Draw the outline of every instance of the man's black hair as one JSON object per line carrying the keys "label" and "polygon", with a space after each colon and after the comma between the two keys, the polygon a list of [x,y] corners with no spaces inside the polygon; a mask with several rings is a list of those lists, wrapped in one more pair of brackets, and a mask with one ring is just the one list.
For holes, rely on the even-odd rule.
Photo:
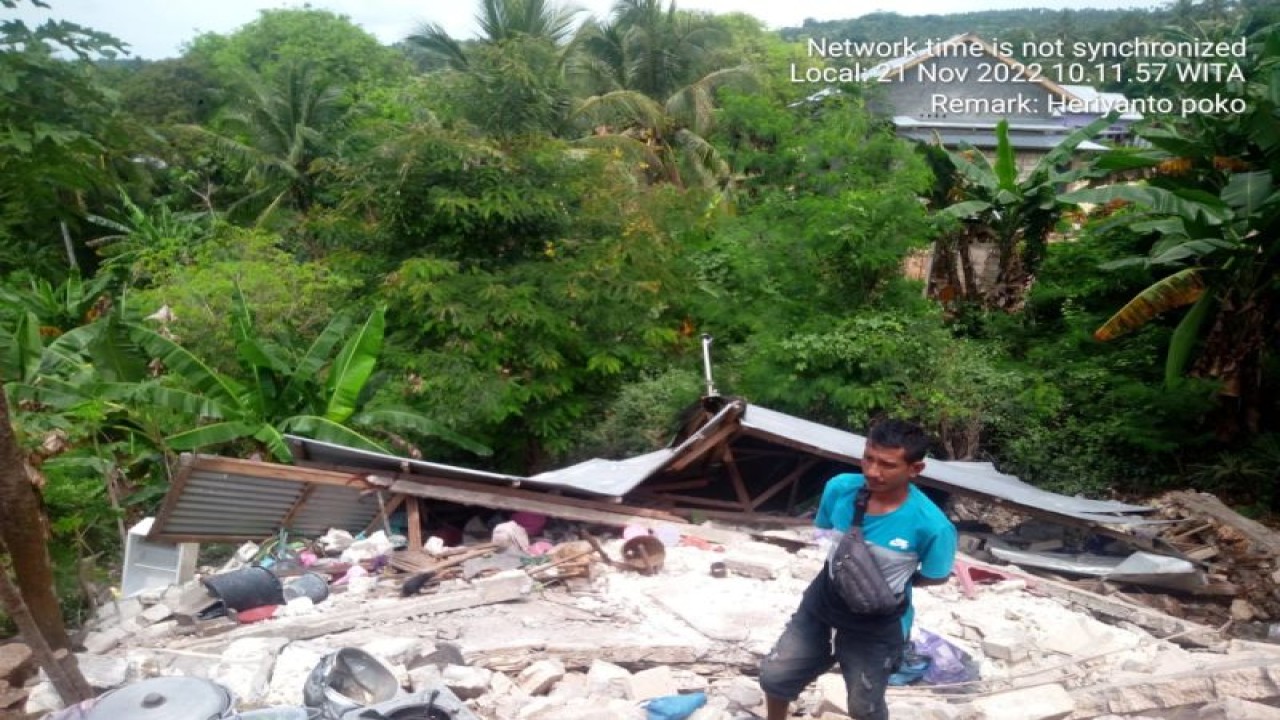
{"label": "man's black hair", "polygon": [[904,452],[904,458],[909,462],[917,462],[924,459],[929,445],[929,439],[923,429],[914,423],[897,419],[887,419],[878,423],[871,428],[868,437],[868,442],[881,447],[894,448],[902,448]]}

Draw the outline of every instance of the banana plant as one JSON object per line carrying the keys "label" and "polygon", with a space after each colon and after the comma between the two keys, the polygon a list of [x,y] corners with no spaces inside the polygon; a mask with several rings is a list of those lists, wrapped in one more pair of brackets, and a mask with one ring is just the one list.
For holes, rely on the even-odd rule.
{"label": "banana plant", "polygon": [[386,453],[388,449],[374,437],[379,432],[408,433],[435,437],[479,454],[489,454],[489,449],[414,411],[394,406],[370,404],[378,379],[374,372],[382,348],[385,326],[385,308],[376,308],[357,326],[347,314],[338,314],[301,354],[255,334],[251,313],[241,297],[237,297],[234,323],[239,364],[246,374],[239,379],[220,372],[160,331],[135,324],[129,334],[147,356],[159,362],[172,383],[146,385],[136,398],[188,420],[191,426],[165,438],[171,450],[188,450],[252,439],[278,460],[289,462],[293,457],[283,435],[296,432],[320,440]]}
{"label": "banana plant", "polygon": [[1280,135],[1274,118],[1280,114],[1280,26],[1272,26],[1249,38],[1249,58],[1243,82],[1203,88],[1189,87],[1188,92],[1216,92],[1245,99],[1246,112],[1227,115],[1199,115],[1139,131],[1150,147],[1111,152],[1098,161],[1101,168],[1131,173],[1136,170],[1146,172],[1142,182],[1123,181],[1069,194],[1063,200],[1121,209],[1105,221],[1153,239],[1148,253],[1104,266],[1141,265],[1158,273],[1159,278],[1113,315],[1094,335],[1100,340],[1109,340],[1148,323],[1161,314],[1191,306],[1175,327],[1165,359],[1166,382],[1172,384],[1188,373],[1220,381],[1220,393],[1232,409],[1218,429],[1223,437],[1257,426],[1268,352],[1275,345],[1267,336],[1280,317],[1280,195]]}

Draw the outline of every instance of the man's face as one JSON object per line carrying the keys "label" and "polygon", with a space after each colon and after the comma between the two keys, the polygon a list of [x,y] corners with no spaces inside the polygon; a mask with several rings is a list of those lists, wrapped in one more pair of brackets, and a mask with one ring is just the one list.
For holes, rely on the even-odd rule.
{"label": "man's face", "polygon": [[924,461],[910,462],[905,458],[905,449],[900,447],[886,447],[867,443],[862,461],[862,472],[866,480],[866,485],[873,493],[894,492],[904,487],[924,469]]}

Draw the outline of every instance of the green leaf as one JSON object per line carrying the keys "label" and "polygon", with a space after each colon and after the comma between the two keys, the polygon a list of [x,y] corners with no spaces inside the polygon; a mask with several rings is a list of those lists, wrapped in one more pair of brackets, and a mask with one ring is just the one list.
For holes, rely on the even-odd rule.
{"label": "green leaf", "polygon": [[385,307],[379,307],[372,312],[367,320],[347,342],[330,368],[325,387],[329,399],[325,414],[325,418],[338,423],[345,422],[355,412],[361,391],[371,376],[381,350],[385,326]]}
{"label": "green leaf", "polygon": [[195,428],[172,435],[165,439],[170,448],[174,450],[191,450],[206,446],[225,443],[253,436],[261,430],[262,424],[258,423],[241,421],[225,421]]}
{"label": "green leaf", "polygon": [[1258,172],[1232,174],[1227,184],[1219,194],[1223,202],[1246,215],[1250,215],[1276,193],[1276,187],[1269,171],[1256,171]]}
{"label": "green leaf", "polygon": [[325,362],[351,326],[352,319],[349,313],[341,312],[335,315],[315,339],[289,375],[289,380],[282,392],[283,396],[287,398],[298,389],[298,386],[316,380]]}
{"label": "green leaf", "polygon": [[1205,292],[1196,302],[1179,323],[1172,336],[1166,359],[1165,380],[1166,387],[1171,387],[1181,379],[1200,333],[1200,329],[1213,303],[1213,296]]}
{"label": "green leaf", "polygon": [[1015,152],[1009,139],[1007,119],[1001,119],[996,127],[997,149],[997,158],[994,167],[995,176],[999,185],[1002,189],[1011,190],[1017,187],[1018,173],[1016,163]]}
{"label": "green leaf", "polygon": [[1201,268],[1195,267],[1186,269],[1162,279],[1140,292],[1093,334],[1097,340],[1105,342],[1143,326],[1156,316],[1168,310],[1188,305],[1199,300],[1204,293],[1205,287]]}
{"label": "green leaf", "polygon": [[1186,198],[1187,193],[1180,193],[1150,186],[1136,185],[1113,185],[1105,187],[1085,189],[1061,195],[1062,202],[1075,204],[1088,203],[1103,205],[1114,200],[1123,200],[1137,205],[1142,209],[1153,214],[1175,215],[1191,219],[1202,218],[1211,225],[1218,225],[1231,217],[1231,209],[1215,197],[1207,196],[1195,200]]}
{"label": "green leaf", "polygon": [[38,375],[44,350],[44,343],[39,331],[40,321],[34,314],[28,311],[20,316],[12,336],[7,339],[3,370],[7,379],[32,382]]}
{"label": "green leaf", "polygon": [[348,427],[324,417],[308,415],[290,417],[280,424],[280,429],[286,432],[348,447],[389,454],[388,448]]}
{"label": "green leaf", "polygon": [[243,388],[235,381],[215,371],[190,352],[173,341],[145,327],[131,325],[131,335],[145,351],[162,362],[168,371],[203,394],[230,407],[242,407]]}
{"label": "green leaf", "polygon": [[946,207],[939,211],[939,215],[960,220],[973,217],[991,208],[993,204],[983,201],[971,200],[956,203]]}

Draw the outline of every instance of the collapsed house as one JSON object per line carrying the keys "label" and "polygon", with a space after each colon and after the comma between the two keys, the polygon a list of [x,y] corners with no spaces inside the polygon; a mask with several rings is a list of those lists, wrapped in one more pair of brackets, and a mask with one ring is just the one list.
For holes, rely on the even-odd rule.
{"label": "collapsed house", "polygon": [[[209,678],[247,709],[282,703],[297,714],[303,682],[342,653],[363,653],[387,668],[390,717],[520,720],[638,720],[655,698],[694,693],[706,696],[693,720],[757,718],[762,699],[751,675],[823,558],[800,515],[832,474],[857,469],[866,438],[737,400],[712,396],[699,405],[668,447],[625,460],[596,459],[527,477],[414,460],[290,436],[297,465],[198,455],[187,455],[156,519],[142,530],[152,544],[268,541],[370,534],[391,548],[392,518],[403,528],[402,549],[379,551],[385,564],[356,561],[342,578],[322,565],[267,573],[250,551],[193,582],[180,577],[105,605],[89,630],[80,659],[96,689],[127,689],[153,676]],[[918,484],[964,514],[965,503],[981,502],[984,524],[968,523],[954,583],[918,593],[918,625],[941,633],[981,669],[981,678],[938,689],[911,686],[890,689],[894,711],[908,717],[1035,718],[1173,717],[1164,711],[1214,707],[1223,713],[1259,711],[1223,704],[1280,699],[1280,650],[1242,640],[1143,597],[1134,587],[1171,587],[1186,595],[1224,593],[1223,563],[1241,558],[1256,576],[1279,572],[1276,535],[1191,492],[1159,507],[1068,497],[1039,490],[984,463],[929,461]],[[839,675],[830,675],[801,699],[808,717],[840,717],[843,693]],[[523,514],[552,520],[506,553],[498,535]],[[1238,621],[1275,618],[1265,603],[1233,598],[1230,615]],[[471,516],[469,541],[443,542],[450,508]],[[45,682],[29,689],[28,712],[59,708]],[[231,579],[255,578],[267,594],[232,600]],[[528,540],[555,541],[537,565]],[[233,612],[202,614],[215,599]],[[1258,596],[1275,596],[1275,583],[1258,585]],[[623,536],[593,538],[611,527]]]}

